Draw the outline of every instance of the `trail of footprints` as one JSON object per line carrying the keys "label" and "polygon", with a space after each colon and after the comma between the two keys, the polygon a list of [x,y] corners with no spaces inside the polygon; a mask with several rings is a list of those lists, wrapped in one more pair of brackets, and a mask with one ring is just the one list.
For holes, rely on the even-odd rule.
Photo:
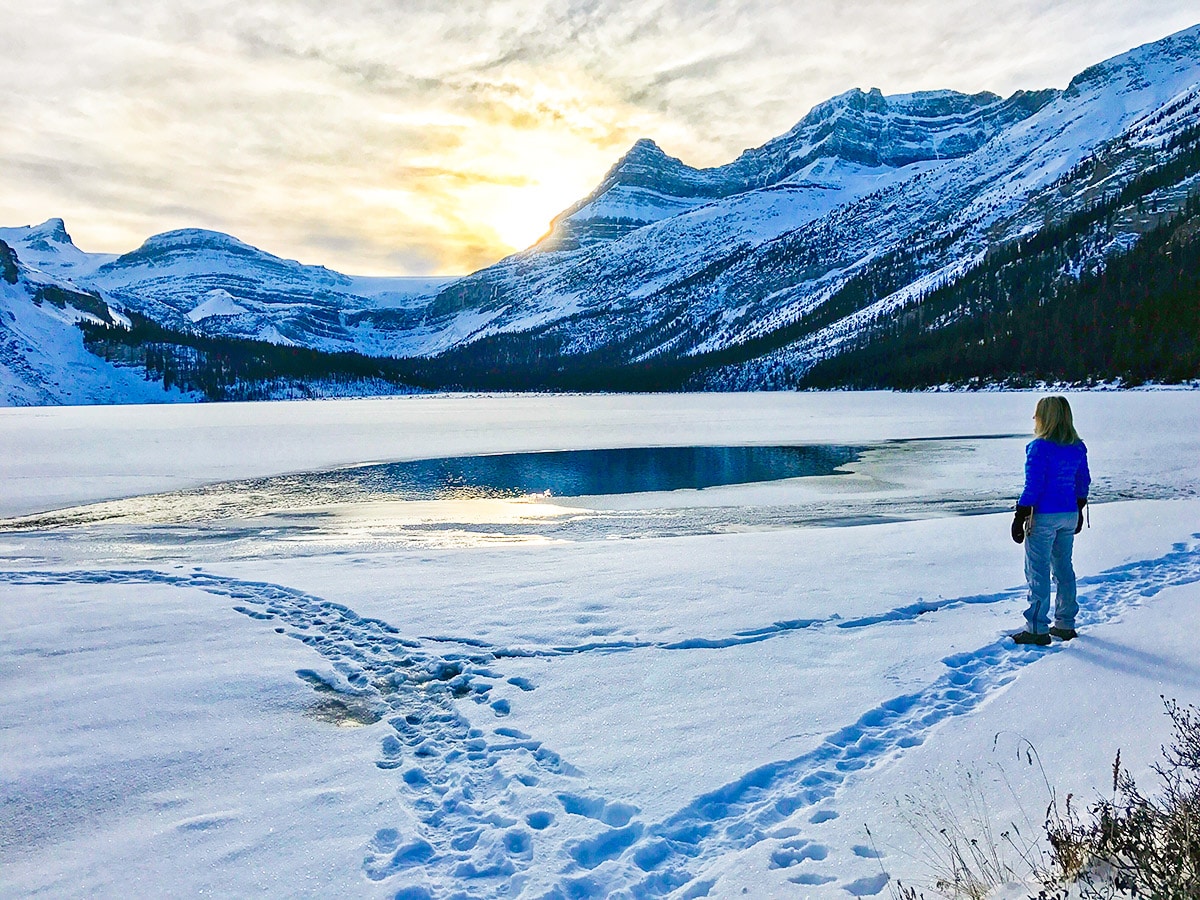
{"label": "trail of footprints", "polygon": [[[603,897],[705,896],[717,879],[704,873],[709,862],[769,840],[768,866],[790,873],[787,880],[803,886],[840,886],[829,848],[812,836],[836,816],[836,792],[848,778],[903,753],[949,717],[969,713],[1028,664],[1066,646],[1040,650],[1013,647],[1005,637],[975,651],[947,656],[945,673],[922,691],[888,700],[826,738],[819,747],[794,759],[772,762],[693,800],[661,822],[641,822],[636,806],[589,795],[583,775],[537,739],[503,723],[512,702],[493,693],[515,694],[536,687],[522,678],[506,678],[495,668],[513,656],[633,651],[642,646],[683,649],[730,646],[775,637],[800,628],[854,628],[906,621],[951,606],[1009,600],[1016,591],[912,605],[863,620],[807,620],[782,623],[720,639],[700,638],[668,644],[592,644],[535,651],[489,646],[471,639],[405,637],[387,622],[357,615],[351,609],[284,586],[225,578],[197,571],[186,574],[140,571],[0,572],[0,583],[153,583],[195,588],[232,599],[235,609],[313,647],[330,663],[329,671],[302,670],[298,673],[344,714],[387,725],[376,765],[394,772],[413,820],[376,832],[366,848],[362,871],[402,900],[432,900],[449,883],[455,897]],[[1200,533],[1158,559],[1132,563],[1079,582],[1085,594],[1081,628],[1108,621],[1169,586],[1200,581]],[[888,878],[881,873],[840,885],[848,896],[873,896],[883,892]],[[472,726],[459,708],[464,701],[488,707],[497,723],[487,730]],[[861,858],[874,858],[873,849],[861,845],[849,851]]]}

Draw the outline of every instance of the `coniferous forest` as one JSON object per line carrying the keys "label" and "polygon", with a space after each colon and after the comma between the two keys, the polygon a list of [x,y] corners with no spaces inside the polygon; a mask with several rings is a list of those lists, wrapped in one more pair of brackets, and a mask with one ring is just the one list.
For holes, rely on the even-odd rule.
{"label": "coniferous forest", "polygon": [[130,311],[130,325],[100,323],[84,320],[79,323],[87,349],[113,363],[141,367],[147,379],[163,381],[164,387],[199,393],[209,400],[258,400],[289,396],[397,392],[411,392],[414,367],[406,361],[372,357],[353,353],[328,353],[312,349],[237,338],[206,336],[167,328],[146,317]]}

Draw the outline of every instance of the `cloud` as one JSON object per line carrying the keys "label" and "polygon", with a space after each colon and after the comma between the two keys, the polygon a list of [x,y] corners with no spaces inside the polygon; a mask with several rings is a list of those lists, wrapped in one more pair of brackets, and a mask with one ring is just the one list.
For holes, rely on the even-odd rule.
{"label": "cloud", "polygon": [[692,165],[718,165],[790,128],[812,105],[852,87],[878,86],[889,93],[946,87],[969,91],[1063,86],[1074,73],[1107,56],[1195,23],[1194,0],[1159,0],[1151,7],[1118,0],[1012,0],[1006,3],[873,0],[623,0],[466,0],[452,4],[422,0],[260,0],[195,0],[187,5],[139,0],[42,0],[6,14],[6,52],[0,58],[0,224],[30,222],[61,214],[85,249],[128,250],[156,231],[185,226],[216,227],[277,253],[354,272],[461,272],[484,265],[536,239],[554,215],[587,193],[634,140],[647,135]]}

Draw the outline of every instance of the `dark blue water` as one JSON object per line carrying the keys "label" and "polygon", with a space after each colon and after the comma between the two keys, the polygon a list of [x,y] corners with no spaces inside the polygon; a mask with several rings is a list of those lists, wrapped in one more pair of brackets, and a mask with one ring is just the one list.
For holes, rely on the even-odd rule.
{"label": "dark blue water", "polygon": [[834,474],[839,467],[856,459],[863,447],[822,445],[814,446],[717,447],[699,446],[538,452],[456,457],[390,463],[220,483],[189,490],[114,501],[0,522],[0,531],[59,527],[100,522],[188,523],[286,513],[326,506],[385,500],[432,500],[517,497],[543,494],[564,497],[674,491]]}
{"label": "dark blue water", "polygon": [[309,490],[334,491],[345,495],[383,495],[399,499],[429,499],[515,496],[548,492],[555,496],[603,495],[677,490],[770,481],[803,476],[827,475],[856,458],[858,448],[836,446],[715,447],[681,447],[562,451],[458,457],[384,464],[301,476]]}

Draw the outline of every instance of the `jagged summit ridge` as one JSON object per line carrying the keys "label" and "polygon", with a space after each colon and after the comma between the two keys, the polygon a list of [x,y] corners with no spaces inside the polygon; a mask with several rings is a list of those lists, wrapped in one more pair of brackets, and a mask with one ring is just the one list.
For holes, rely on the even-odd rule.
{"label": "jagged summit ridge", "polygon": [[27,252],[32,251],[50,254],[59,254],[66,250],[76,250],[75,246],[62,218],[55,217],[47,220],[39,225],[0,229],[0,239],[4,239],[10,244],[23,247]]}
{"label": "jagged summit ridge", "polygon": [[[653,140],[641,139],[609,172],[595,191],[557,217],[542,249],[567,250],[619,237],[637,228],[715,200],[790,182],[802,184],[808,180],[808,168],[820,161],[843,167],[898,169],[925,162],[959,158],[974,151],[1005,128],[1032,115],[1059,95],[1057,91],[1018,92],[1006,99],[987,92],[970,95],[946,90],[885,96],[877,87],[867,91],[853,89],[815,106],[791,131],[757,148],[747,150],[731,163],[710,169],[696,169],[665,153]],[[813,186],[823,191],[831,187],[827,180]]]}
{"label": "jagged summit ridge", "polygon": [[950,91],[923,92],[885,97],[876,87],[869,92],[851,91],[814,109],[787,135],[764,146],[764,154],[778,167],[781,178],[818,157],[836,158],[866,166],[898,168],[922,161],[958,158],[974,151],[1007,126],[1027,118],[1058,95],[1055,91],[1030,92],[1020,91],[1005,100],[989,92],[968,95]]}
{"label": "jagged summit ridge", "polygon": [[1128,83],[1137,86],[1153,75],[1155,69],[1187,67],[1200,58],[1200,23],[1161,40],[1145,44],[1083,70],[1072,79],[1065,93],[1070,96],[1123,79]]}

